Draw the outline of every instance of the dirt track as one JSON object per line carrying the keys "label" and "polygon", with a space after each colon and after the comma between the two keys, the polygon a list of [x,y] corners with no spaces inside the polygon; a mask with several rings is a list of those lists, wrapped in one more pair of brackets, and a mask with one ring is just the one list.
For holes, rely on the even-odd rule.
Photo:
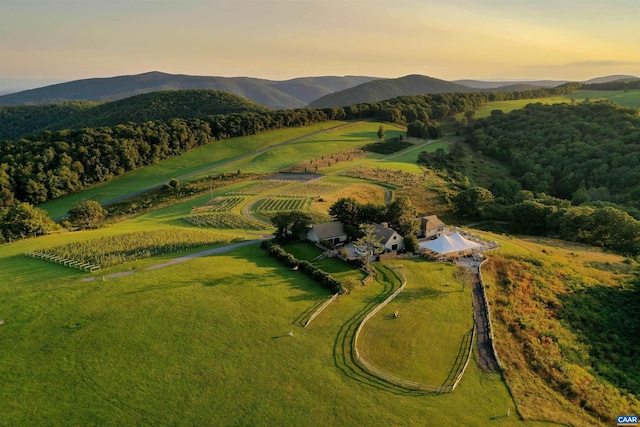
{"label": "dirt track", "polygon": [[477,362],[480,369],[485,370],[499,370],[499,365],[495,357],[491,343],[491,338],[489,332],[489,326],[488,315],[483,295],[482,288],[479,278],[479,262],[468,262],[470,263],[458,264],[463,267],[471,269],[474,273],[472,281],[472,292],[473,304],[476,327],[477,347],[478,353]]}

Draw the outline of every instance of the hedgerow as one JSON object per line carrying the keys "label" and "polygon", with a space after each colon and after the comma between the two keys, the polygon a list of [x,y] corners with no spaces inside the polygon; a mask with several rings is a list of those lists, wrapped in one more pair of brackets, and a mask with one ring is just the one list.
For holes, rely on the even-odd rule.
{"label": "hedgerow", "polygon": [[269,252],[270,256],[274,257],[281,261],[284,265],[290,268],[296,268],[301,271],[315,281],[336,293],[344,294],[349,292],[341,283],[341,282],[332,277],[330,274],[316,267],[308,261],[303,260],[299,260],[289,253],[285,251],[282,247],[271,241],[263,241],[261,247]]}

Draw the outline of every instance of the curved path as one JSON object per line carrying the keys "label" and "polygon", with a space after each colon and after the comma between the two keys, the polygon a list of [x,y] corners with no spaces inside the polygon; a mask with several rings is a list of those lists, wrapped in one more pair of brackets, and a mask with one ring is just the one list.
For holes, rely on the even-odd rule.
{"label": "curved path", "polygon": [[[205,256],[221,254],[229,252],[237,248],[261,242],[263,240],[267,240],[263,238],[264,239],[257,239],[244,241],[202,251],[179,257],[178,257],[166,262],[149,266],[143,269],[145,271],[150,271],[166,267],[183,262],[196,258]],[[126,276],[134,274],[137,270],[132,270],[101,276],[104,278],[114,278]],[[97,276],[94,276],[82,279],[83,282],[90,282],[96,280]]]}

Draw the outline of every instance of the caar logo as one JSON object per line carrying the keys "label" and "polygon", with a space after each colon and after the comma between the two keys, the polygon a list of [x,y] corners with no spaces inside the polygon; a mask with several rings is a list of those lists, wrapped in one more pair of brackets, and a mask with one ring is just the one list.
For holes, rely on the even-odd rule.
{"label": "caar logo", "polygon": [[618,416],[617,419],[617,426],[637,426],[638,424],[638,416],[632,415],[629,415],[625,416]]}

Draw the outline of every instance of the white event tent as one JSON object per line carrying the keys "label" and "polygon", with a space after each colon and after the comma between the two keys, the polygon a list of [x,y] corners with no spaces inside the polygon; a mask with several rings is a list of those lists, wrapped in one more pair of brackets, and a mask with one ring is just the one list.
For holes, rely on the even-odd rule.
{"label": "white event tent", "polygon": [[431,254],[435,257],[443,257],[447,255],[453,256],[460,255],[470,254],[478,252],[483,249],[483,245],[480,244],[467,239],[458,232],[451,235],[442,235],[437,239],[432,241],[420,243],[420,247],[426,252]]}

